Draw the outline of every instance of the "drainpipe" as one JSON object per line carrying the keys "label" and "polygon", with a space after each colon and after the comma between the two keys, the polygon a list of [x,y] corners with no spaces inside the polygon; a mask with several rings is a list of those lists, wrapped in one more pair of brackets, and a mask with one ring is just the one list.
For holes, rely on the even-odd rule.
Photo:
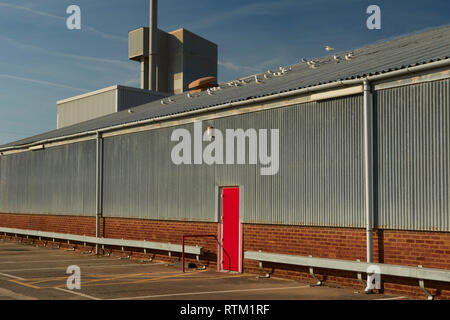
{"label": "drainpipe", "polygon": [[363,116],[364,120],[363,130],[364,148],[364,179],[365,183],[364,188],[365,205],[366,223],[366,237],[367,259],[367,263],[372,263],[373,253],[372,237],[373,225],[373,209],[372,202],[373,184],[371,172],[372,140],[371,134],[372,130],[371,123],[371,89],[369,81],[365,80],[363,84],[364,88]]}
{"label": "drainpipe", "polygon": [[[100,132],[97,132],[96,139],[96,238],[100,238],[100,219],[102,215],[102,186],[103,164],[103,142],[102,137]],[[100,245],[96,244],[95,252],[97,256],[99,253],[99,246]]]}
{"label": "drainpipe", "polygon": [[[373,223],[373,182],[371,171],[372,165],[371,161],[372,153],[372,143],[371,106],[371,87],[369,82],[366,78],[363,83],[364,90],[363,103],[363,123],[364,155],[364,192],[365,204],[366,226],[366,254],[367,263],[373,263],[373,239],[372,241]],[[369,294],[372,290],[366,287],[365,292]],[[368,273],[368,281],[372,281]]]}

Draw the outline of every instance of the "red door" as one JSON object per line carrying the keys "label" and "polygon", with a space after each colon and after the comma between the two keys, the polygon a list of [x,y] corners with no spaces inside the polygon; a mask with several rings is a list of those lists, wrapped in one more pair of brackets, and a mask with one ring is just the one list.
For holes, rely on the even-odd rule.
{"label": "red door", "polygon": [[240,271],[239,265],[240,257],[240,248],[239,243],[240,235],[239,212],[239,188],[223,188],[222,191],[222,264],[222,270],[236,271]]}

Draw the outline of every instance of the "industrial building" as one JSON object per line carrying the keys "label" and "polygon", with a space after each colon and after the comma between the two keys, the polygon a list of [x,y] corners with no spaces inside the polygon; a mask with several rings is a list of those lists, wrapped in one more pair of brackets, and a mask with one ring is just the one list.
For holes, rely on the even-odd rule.
{"label": "industrial building", "polygon": [[[342,53],[299,63],[218,85],[191,95],[185,86],[195,78],[176,77],[177,72],[161,71],[165,76],[154,77],[166,94],[153,101],[131,107],[115,98],[108,101],[109,112],[60,124],[56,130],[0,146],[0,231],[5,233],[10,228],[114,239],[142,240],[181,245],[183,235],[214,235],[218,238],[188,238],[186,243],[203,247],[198,262],[222,271],[245,272],[332,282],[357,287],[361,285],[353,268],[321,267],[320,261],[360,261],[402,270],[438,269],[442,277],[410,276],[420,271],[399,276],[394,272],[381,275],[383,289],[388,292],[450,298],[450,283],[445,281],[450,275],[450,26],[436,29]],[[193,137],[200,121],[202,133],[214,140],[214,131],[221,132],[231,129],[279,130],[279,168],[275,174],[261,175],[262,163],[208,163],[175,164],[170,154],[178,142],[172,139],[174,130],[183,129]],[[151,90],[151,74],[145,54],[132,54],[143,66],[142,86]],[[319,258],[318,266],[293,264],[283,256]],[[145,250],[146,254],[169,259],[168,253],[160,250]],[[146,29],[142,27],[134,36],[146,39]],[[265,257],[255,258],[260,251],[281,259]],[[167,76],[171,78],[172,87],[166,87]],[[136,256],[142,249],[128,249]],[[193,73],[195,77],[214,75]],[[172,253],[170,259],[181,257]],[[201,148],[209,144],[204,139]]]}

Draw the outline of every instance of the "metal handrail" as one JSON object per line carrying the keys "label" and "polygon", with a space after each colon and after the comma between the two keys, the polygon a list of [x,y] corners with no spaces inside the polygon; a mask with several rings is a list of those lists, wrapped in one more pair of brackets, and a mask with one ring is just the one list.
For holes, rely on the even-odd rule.
{"label": "metal handrail", "polygon": [[[185,270],[185,253],[190,253],[186,251],[185,250],[185,238],[202,237],[213,237],[217,242],[217,236],[213,234],[202,234],[196,235],[191,234],[187,235],[183,235],[182,238],[182,271],[184,274]],[[198,256],[197,259],[198,261]]]}
{"label": "metal handrail", "polygon": [[[33,236],[37,237],[73,241],[103,245],[149,249],[159,250],[171,252],[182,252],[183,249],[182,245],[176,244],[157,242],[147,241],[119,239],[107,238],[100,238],[89,236],[49,232],[11,228],[0,227],[0,232],[9,234]],[[191,254],[200,255],[202,252],[202,247],[194,246],[186,246],[184,251]]]}

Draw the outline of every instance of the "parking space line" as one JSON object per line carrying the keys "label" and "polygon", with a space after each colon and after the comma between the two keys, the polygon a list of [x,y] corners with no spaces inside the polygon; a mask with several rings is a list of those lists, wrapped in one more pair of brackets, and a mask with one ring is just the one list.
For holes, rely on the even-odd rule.
{"label": "parking space line", "polygon": [[62,260],[58,259],[54,260],[39,260],[25,261],[27,260],[21,261],[0,261],[0,264],[15,264],[22,263],[26,264],[31,263],[46,263],[63,262],[86,261],[96,261],[103,262],[102,260],[98,260],[97,258],[83,260],[80,258],[81,259],[76,259]]}
{"label": "parking space line", "polygon": [[[17,284],[35,289],[59,288],[65,285],[49,286],[36,286],[36,284],[39,284],[52,281],[64,280],[68,277],[50,277],[28,278],[26,279],[7,274],[0,273],[0,275],[11,278],[10,282],[13,282]],[[132,277],[137,278],[148,276],[157,276],[163,274],[179,274],[179,271],[174,272],[168,272],[148,273],[122,274],[111,278],[111,274],[99,275],[89,275],[89,277],[94,278],[83,282],[83,286],[87,283],[105,281],[111,280],[113,281],[122,278],[128,278]],[[123,282],[111,283],[114,284],[119,284],[134,283],[134,281],[130,282]],[[157,279],[162,277],[158,277],[156,278],[150,278],[153,279]],[[137,279],[136,281],[142,281]],[[148,280],[147,278],[143,280]],[[107,283],[103,285],[108,285]]]}
{"label": "parking space line", "polygon": [[304,285],[306,286],[287,287],[263,288],[245,289],[229,290],[215,291],[193,292],[178,293],[170,294],[152,295],[148,296],[132,297],[120,298],[110,299],[113,300],[130,300],[145,299],[165,297],[181,296],[192,295],[216,294],[224,293],[243,292],[259,291],[282,290],[283,290],[307,288],[311,287],[308,285]]}
{"label": "parking space line", "polygon": [[93,300],[103,300],[99,298],[98,298],[88,295],[78,292],[61,288],[55,288],[53,289],[58,290],[64,292],[69,293],[80,296]]}
{"label": "parking space line", "polygon": [[15,276],[3,273],[0,272],[0,275],[6,277],[18,280],[26,280],[20,277]]}
{"label": "parking space line", "polygon": [[397,297],[385,298],[373,299],[376,300],[396,300],[407,299],[407,297],[401,296]]}
{"label": "parking space line", "polygon": [[[128,278],[135,276],[140,276],[151,275],[155,275],[150,273],[134,274],[125,274],[105,279],[94,279],[82,282],[83,287],[90,286],[104,286],[120,284],[119,285],[127,284],[131,284],[150,281],[166,279],[180,276],[184,276],[178,271],[177,272],[173,272],[169,273],[170,275],[159,277],[140,280],[121,282],[100,283],[94,284],[94,282],[107,281],[111,281]],[[57,286],[60,287],[61,285]],[[157,273],[156,276],[158,275]]]}
{"label": "parking space line", "polygon": [[[121,264],[113,265],[110,264],[106,265],[89,265],[85,266],[81,265],[80,268],[93,268],[106,267],[110,268],[117,267],[138,266],[149,266],[146,264]],[[65,268],[64,266],[59,266],[61,267],[57,267],[37,268],[17,269],[0,270],[0,272],[7,272],[26,271],[45,270],[54,270],[58,269]]]}
{"label": "parking space line", "polygon": [[[183,274],[178,271],[176,272],[167,272],[154,274],[150,273],[142,274],[128,274],[111,278],[107,278],[93,279],[82,281],[82,286],[85,287],[106,286],[117,285],[122,285],[143,283],[163,281],[167,282],[170,281],[187,281],[213,279],[235,278],[238,277],[247,277],[246,275],[218,276],[217,275],[209,277],[189,277],[190,274]],[[138,278],[144,276],[157,276],[143,279],[131,279],[119,282],[115,281],[116,280],[124,279],[134,277]],[[63,287],[64,285],[63,283],[62,285],[42,287],[40,288],[48,288]],[[170,274],[166,276],[158,276],[160,274]],[[198,272],[206,272],[207,270],[203,271]]]}
{"label": "parking space line", "polygon": [[233,278],[244,277],[248,277],[248,275],[240,275],[224,276],[220,276],[214,275],[216,276],[204,277],[190,277],[184,276],[186,277],[181,277],[177,279],[176,276],[172,277],[170,277],[171,279],[168,277],[160,277],[152,279],[148,279],[138,280],[134,282],[129,282],[132,283],[155,282],[162,280],[167,281],[189,281],[196,280],[213,279],[217,279]]}
{"label": "parking space line", "polygon": [[[35,278],[28,278],[23,280],[30,281],[37,281],[35,282],[29,282],[32,283],[42,282],[54,280],[66,279],[68,277],[39,277]],[[91,274],[93,275],[88,275],[89,278],[106,279],[107,279],[112,276],[110,275],[112,274]],[[175,273],[173,272],[164,272],[165,274],[170,273]],[[149,274],[153,274],[151,273],[146,273],[145,275]],[[156,273],[159,274],[159,273],[160,272]],[[138,274],[133,274],[136,275]]]}
{"label": "parking space line", "polygon": [[94,284],[92,283],[83,285],[84,287],[88,286],[92,287],[97,286],[101,286],[122,285],[135,284],[142,283],[157,282],[161,281],[168,282],[183,281],[204,280],[209,280],[213,279],[215,280],[227,278],[235,278],[240,276],[217,277],[217,276],[208,277],[188,278],[175,278],[179,275],[175,275],[172,277],[162,277],[146,279],[133,281],[121,282],[99,283]]}
{"label": "parking space line", "polygon": [[22,282],[23,280],[22,281],[11,279],[13,280],[8,280],[11,282],[27,287],[35,289],[40,289],[40,287],[35,286],[31,284],[29,284]]}

